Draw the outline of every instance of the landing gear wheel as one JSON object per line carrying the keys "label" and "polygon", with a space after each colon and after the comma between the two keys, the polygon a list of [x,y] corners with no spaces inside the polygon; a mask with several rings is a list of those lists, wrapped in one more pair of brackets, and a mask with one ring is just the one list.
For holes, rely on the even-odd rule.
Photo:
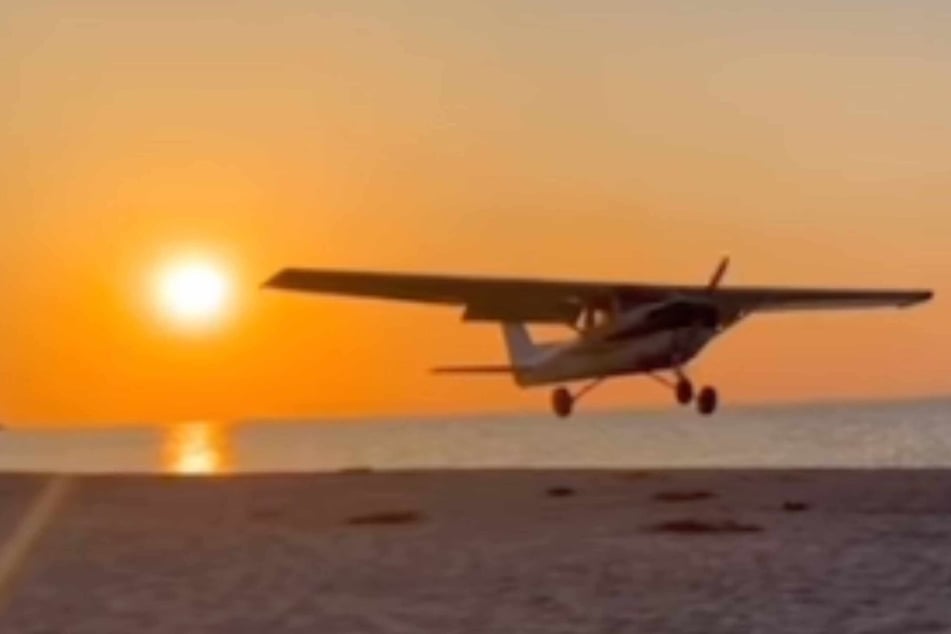
{"label": "landing gear wheel", "polygon": [[675,384],[675,394],[677,402],[682,405],[687,405],[693,400],[694,394],[693,384],[688,379],[682,378]]}
{"label": "landing gear wheel", "polygon": [[552,408],[555,414],[561,418],[567,418],[572,412],[574,402],[574,398],[566,388],[560,387],[552,391],[551,400]]}
{"label": "landing gear wheel", "polygon": [[697,408],[699,413],[706,416],[714,413],[718,404],[718,394],[715,388],[707,386],[700,390],[697,400]]}

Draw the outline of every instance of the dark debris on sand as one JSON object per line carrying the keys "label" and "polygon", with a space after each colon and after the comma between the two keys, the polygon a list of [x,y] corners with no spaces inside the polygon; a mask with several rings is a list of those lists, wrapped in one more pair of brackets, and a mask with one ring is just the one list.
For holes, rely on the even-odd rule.
{"label": "dark debris on sand", "polygon": [[808,503],[797,501],[786,501],[783,505],[783,510],[789,512],[800,512],[805,511],[810,509],[811,507]]}
{"label": "dark debris on sand", "polygon": [[737,522],[733,520],[728,520],[712,522],[693,519],[682,519],[663,522],[651,526],[647,529],[651,532],[687,534],[710,534],[743,533],[761,532],[763,528],[757,525]]}
{"label": "dark debris on sand", "polygon": [[710,491],[700,490],[689,490],[685,491],[665,491],[656,493],[653,497],[654,501],[667,502],[684,502],[697,501],[716,497],[714,493]]}
{"label": "dark debris on sand", "polygon": [[347,519],[346,523],[350,525],[396,525],[417,523],[423,520],[423,515],[417,511],[389,511],[356,516]]}

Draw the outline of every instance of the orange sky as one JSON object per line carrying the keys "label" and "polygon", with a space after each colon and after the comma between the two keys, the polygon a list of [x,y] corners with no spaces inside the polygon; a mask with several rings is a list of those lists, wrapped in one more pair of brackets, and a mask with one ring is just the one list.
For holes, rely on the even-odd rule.
{"label": "orange sky", "polygon": [[[727,402],[946,393],[951,387],[951,349],[944,343],[951,312],[942,299],[951,273],[951,47],[943,30],[951,10],[937,2],[726,3],[715,8],[639,7],[619,1],[430,3],[385,1],[354,3],[69,0],[0,5],[0,153],[4,311],[0,315],[0,412],[6,420],[35,423],[542,409],[548,402],[543,391],[519,391],[503,379],[433,378],[425,370],[442,362],[496,362],[504,355],[496,331],[488,326],[460,326],[457,311],[259,293],[255,285],[279,266],[296,265],[688,282],[702,282],[723,251],[734,255],[730,283],[935,287],[935,303],[910,312],[760,317],[716,344],[698,363],[697,376],[716,383]],[[230,263],[243,289],[227,327],[201,337],[174,332],[148,309],[148,279],[164,260],[182,250],[207,251]],[[649,382],[623,379],[592,396],[590,407],[665,403],[671,397]]]}

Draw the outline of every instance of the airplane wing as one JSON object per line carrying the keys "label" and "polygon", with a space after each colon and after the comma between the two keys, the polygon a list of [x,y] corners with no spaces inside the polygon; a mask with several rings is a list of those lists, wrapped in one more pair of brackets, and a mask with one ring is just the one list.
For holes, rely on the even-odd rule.
{"label": "airplane wing", "polygon": [[[883,308],[883,307],[904,308],[930,300],[934,294],[930,290],[870,289],[820,289],[769,287],[734,287],[716,290],[708,295],[716,303],[744,312],[770,312]],[[705,294],[701,290],[697,295]]]}
{"label": "airplane wing", "polygon": [[629,309],[639,305],[678,299],[710,301],[728,310],[744,313],[764,311],[817,310],[886,307],[905,307],[929,300],[934,294],[929,290],[853,289],[823,289],[768,287],[743,287],[711,288],[707,286],[686,286],[463,276],[292,268],[281,271],[263,284],[266,288],[387,300],[461,306],[465,308],[464,319],[476,321],[514,321],[560,323],[575,323],[585,308],[608,309],[619,306]]}

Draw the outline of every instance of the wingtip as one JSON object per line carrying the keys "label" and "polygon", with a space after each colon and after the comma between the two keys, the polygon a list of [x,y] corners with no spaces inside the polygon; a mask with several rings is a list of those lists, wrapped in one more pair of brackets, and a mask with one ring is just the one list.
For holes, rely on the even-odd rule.
{"label": "wingtip", "polygon": [[935,298],[935,291],[929,289],[927,290],[922,290],[914,292],[912,297],[902,306],[909,307],[928,302]]}
{"label": "wingtip", "polygon": [[286,278],[289,269],[281,269],[270,276],[259,284],[259,288],[267,290],[270,289],[278,289],[283,287],[282,281]]}

